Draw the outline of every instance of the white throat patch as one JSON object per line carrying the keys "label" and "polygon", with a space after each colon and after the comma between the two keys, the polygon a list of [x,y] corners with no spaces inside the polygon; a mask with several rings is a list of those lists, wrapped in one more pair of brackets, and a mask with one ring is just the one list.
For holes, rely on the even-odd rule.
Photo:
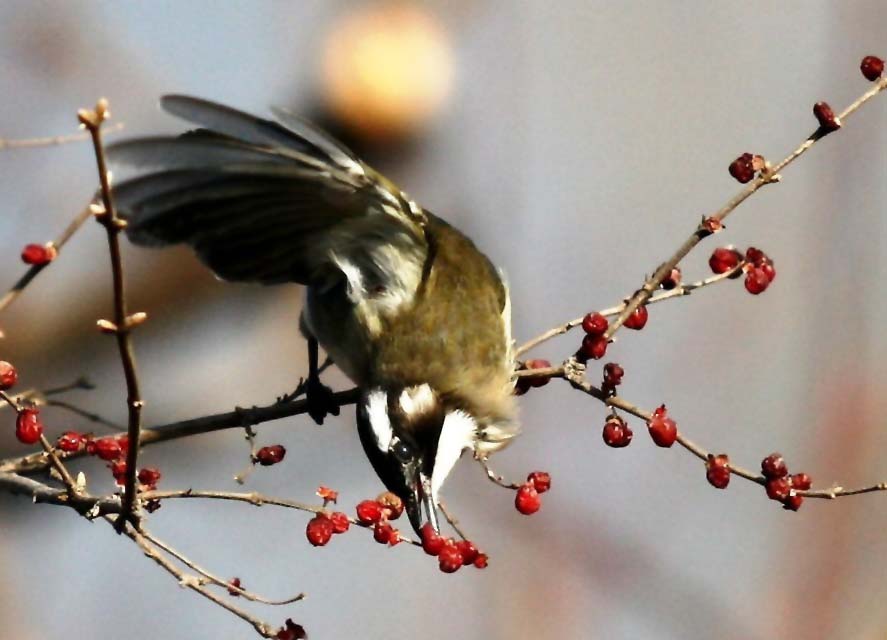
{"label": "white throat patch", "polygon": [[465,449],[473,449],[477,438],[477,424],[472,417],[462,411],[458,410],[446,415],[440,435],[431,482],[431,492],[436,505],[438,501],[438,494],[447,477]]}
{"label": "white throat patch", "polygon": [[388,403],[387,394],[383,391],[376,391],[370,393],[367,398],[367,413],[371,429],[378,449],[386,454],[393,438],[393,430],[388,412]]}

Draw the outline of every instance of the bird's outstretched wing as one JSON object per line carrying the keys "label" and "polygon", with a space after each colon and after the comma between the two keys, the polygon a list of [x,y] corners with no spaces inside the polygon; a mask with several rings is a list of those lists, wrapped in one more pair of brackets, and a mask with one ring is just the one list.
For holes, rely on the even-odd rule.
{"label": "bird's outstretched wing", "polygon": [[359,160],[350,150],[321,130],[282,109],[275,112],[278,121],[262,119],[216,103],[188,96],[171,95],[161,98],[163,109],[200,127],[181,136],[131,139],[108,147],[110,166],[126,170],[127,177],[113,188],[118,209],[128,223],[127,234],[135,244],[150,246],[183,243],[193,246],[201,259],[222,279],[273,284],[287,282],[321,285],[344,274],[351,286],[386,287],[399,278],[397,270],[408,264],[408,270],[422,269],[428,254],[424,212],[392,183]]}

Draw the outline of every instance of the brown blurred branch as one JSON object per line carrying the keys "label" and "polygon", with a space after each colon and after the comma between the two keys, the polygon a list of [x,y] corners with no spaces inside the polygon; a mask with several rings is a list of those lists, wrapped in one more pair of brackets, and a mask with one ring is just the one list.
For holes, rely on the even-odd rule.
{"label": "brown blurred branch", "polygon": [[[41,148],[90,140],[91,135],[87,132],[79,132],[81,133],[53,136],[48,136],[25,139],[10,139],[0,138],[0,151],[7,150]],[[105,133],[116,133],[124,129],[124,123],[120,122],[108,127],[105,129]]]}

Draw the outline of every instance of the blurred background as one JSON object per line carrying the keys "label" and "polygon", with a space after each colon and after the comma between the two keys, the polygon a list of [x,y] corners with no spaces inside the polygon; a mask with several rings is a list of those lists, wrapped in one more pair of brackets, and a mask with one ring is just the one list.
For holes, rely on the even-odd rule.
{"label": "blurred background", "polygon": [[[156,108],[162,92],[189,92],[263,114],[269,105],[283,105],[325,123],[427,207],[468,232],[510,278],[517,340],[621,299],[678,246],[698,219],[739,191],[726,166],[745,150],[778,160],[813,130],[812,103],[826,99],[839,111],[867,87],[857,68],[864,54],[887,54],[882,2],[696,3],[463,0],[441,2],[108,2],[9,0],[0,5],[0,137],[19,138],[74,132],[76,110],[105,95],[127,135],[182,131],[184,126]],[[603,406],[555,383],[521,398],[524,436],[494,460],[499,471],[517,479],[536,467],[551,471],[555,483],[537,516],[525,519],[469,459],[462,460],[445,489],[448,503],[491,559],[489,569],[444,576],[424,554],[403,546],[388,551],[357,531],[315,550],[304,539],[304,514],[225,503],[170,503],[150,518],[151,529],[205,566],[275,599],[306,590],[307,600],[285,608],[249,607],[275,623],[292,616],[316,638],[555,638],[648,639],[885,638],[887,495],[806,502],[799,513],[785,513],[756,486],[735,480],[725,492],[707,486],[702,464],[681,450],[656,449],[635,420],[636,441],[625,451],[602,444]],[[737,281],[652,309],[646,331],[622,333],[608,355],[627,369],[623,395],[648,408],[665,401],[688,437],[751,468],[773,449],[784,453],[792,470],[810,472],[816,485],[871,483],[885,479],[887,339],[882,316],[887,263],[887,99],[877,99],[735,214],[719,242],[760,246],[774,258],[779,276],[769,291],[753,299]],[[269,289],[219,283],[185,250],[150,251],[124,246],[133,308],[152,317],[135,336],[148,426],[275,400],[307,372],[305,349],[296,327],[302,292],[296,286]],[[105,525],[87,523],[68,511],[0,495],[0,638],[249,638],[250,627],[175,583]],[[114,342],[94,331],[95,318],[110,316],[110,274],[103,230],[88,224],[1,320],[0,357],[18,364],[23,387],[53,388],[86,373],[99,387],[68,399],[125,423],[123,382]],[[25,268],[17,258],[23,244],[53,239],[89,198],[97,183],[88,143],[0,154],[0,288],[10,286]],[[260,426],[260,444],[284,443],[287,461],[251,475],[249,489],[310,501],[318,484],[335,486],[346,509],[381,489],[361,451],[350,406],[320,429],[302,416]],[[242,434],[233,431],[147,448],[141,460],[163,470],[162,488],[237,488],[231,477],[248,461]],[[45,411],[50,435],[94,426],[67,413]],[[572,333],[533,354],[558,362],[573,350],[579,337]],[[710,241],[682,265],[688,280],[706,276]],[[98,464],[81,462],[95,491],[112,490],[110,474]],[[0,457],[22,455],[5,411]],[[338,389],[350,385],[333,371],[325,379]]]}

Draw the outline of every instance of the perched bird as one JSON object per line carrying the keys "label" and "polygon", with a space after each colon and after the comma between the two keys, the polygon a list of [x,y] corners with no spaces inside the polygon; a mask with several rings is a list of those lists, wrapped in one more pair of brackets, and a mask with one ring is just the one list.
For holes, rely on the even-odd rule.
{"label": "perched bird", "polygon": [[262,119],[219,104],[187,96],[171,95],[161,98],[163,109],[200,127],[180,136],[129,139],[108,148],[111,166],[127,170],[130,176],[114,187],[114,197],[132,243],[147,246],[187,243],[220,279],[268,284],[293,283],[307,285],[300,325],[309,342],[310,370],[307,393],[312,416],[320,423],[329,407],[330,390],[320,384],[317,373],[317,343],[361,391],[356,421],[362,446],[382,482],[403,500],[412,525],[418,531],[426,520],[438,531],[437,507],[442,484],[465,449],[482,459],[506,445],[518,433],[513,396],[514,363],[508,290],[500,274],[468,237],[428,211],[326,133],[285,110],[274,110],[275,120]]}

